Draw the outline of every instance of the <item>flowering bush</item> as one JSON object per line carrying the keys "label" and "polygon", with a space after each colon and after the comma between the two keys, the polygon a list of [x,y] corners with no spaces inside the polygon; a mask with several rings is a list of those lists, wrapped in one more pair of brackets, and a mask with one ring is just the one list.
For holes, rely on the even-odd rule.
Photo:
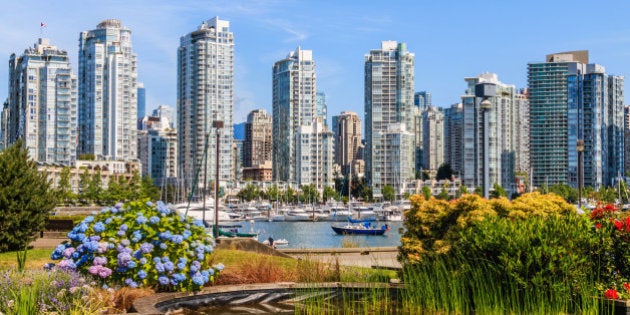
{"label": "flowering bush", "polygon": [[132,287],[153,287],[160,291],[175,291],[198,290],[212,281],[218,272],[223,269],[223,265],[209,266],[207,257],[213,252],[213,240],[200,220],[196,221],[170,210],[163,202],[154,203],[134,201],[124,205],[120,203],[113,207],[103,209],[99,214],[87,217],[73,228],[67,235],[70,240],[59,245],[52,254],[52,259],[61,260],[54,268],[78,271],[89,274],[101,280],[104,285],[118,285]]}

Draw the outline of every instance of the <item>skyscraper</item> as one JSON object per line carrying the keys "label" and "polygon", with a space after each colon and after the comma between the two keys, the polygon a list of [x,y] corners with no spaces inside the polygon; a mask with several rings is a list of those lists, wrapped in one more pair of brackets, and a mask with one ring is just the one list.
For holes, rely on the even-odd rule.
{"label": "skyscraper", "polygon": [[566,183],[578,187],[578,163],[577,144],[578,140],[584,141],[583,184],[597,189],[603,185],[610,185],[618,172],[623,173],[622,131],[623,93],[623,77],[607,75],[603,66],[589,63],[587,51],[575,51],[547,55],[546,62],[529,64],[529,95],[530,109],[531,161],[534,185]]}
{"label": "skyscraper", "polygon": [[419,91],[414,94],[414,105],[418,108],[420,112],[424,112],[426,110],[431,106],[433,106],[431,99],[431,93],[427,91]]}
{"label": "skyscraper", "polygon": [[[350,172],[354,161],[358,159],[358,151],[361,144],[361,122],[357,113],[348,111],[344,111],[333,120],[336,124],[334,128],[336,132],[334,133],[335,159],[335,163],[341,167],[342,175],[347,176]],[[352,173],[356,175],[357,171],[352,169]]]}
{"label": "skyscraper", "polygon": [[[207,163],[202,163],[208,167],[201,174],[206,174],[208,178],[214,178],[215,171],[216,147],[219,146],[219,175],[222,186],[232,179],[233,161],[232,156],[234,88],[234,37],[228,22],[215,17],[204,22],[194,31],[180,38],[180,45],[178,51],[178,102],[177,106],[179,150],[178,161],[180,174],[179,179],[183,181],[186,188],[191,188],[196,181],[199,188],[203,186],[203,177],[195,178],[204,156],[204,149],[207,144]],[[218,130],[212,126],[214,121],[223,121],[223,127]],[[220,133],[220,141],[216,143],[216,132]]]}
{"label": "skyscraper", "polygon": [[138,152],[139,158],[142,164],[142,176],[149,175],[157,186],[163,186],[167,184],[174,184],[177,174],[177,131],[170,126],[171,124],[168,118],[156,116],[144,116],[143,129],[138,131]]}
{"label": "skyscraper", "polygon": [[435,176],[439,167],[444,163],[444,115],[438,108],[431,106],[422,113],[423,147],[423,170],[427,170],[432,176]]}
{"label": "skyscraper", "polygon": [[415,120],[414,109],[414,54],[407,51],[405,43],[398,43],[394,41],[382,41],[380,49],[371,50],[365,57],[365,130],[366,134],[365,161],[366,176],[373,189],[374,194],[379,196],[384,185],[399,187],[402,183],[414,178],[414,146],[410,147],[411,165],[403,167],[411,172],[403,173],[401,177],[385,176],[388,171],[386,165],[396,162],[390,160],[399,158],[395,156],[385,156],[386,149],[385,135],[388,131],[388,125],[399,123],[405,125],[398,129],[413,132]]}
{"label": "skyscraper", "polygon": [[243,167],[261,167],[267,163],[272,163],[272,147],[273,143],[272,138],[272,117],[263,109],[252,110],[248,115],[245,127],[245,139],[243,145]]}
{"label": "skyscraper", "polygon": [[168,124],[170,128],[175,129],[175,125],[176,121],[175,112],[173,108],[167,105],[160,105],[155,109],[153,111],[151,116],[160,117],[161,120],[166,119],[168,119]]}
{"label": "skyscraper", "polygon": [[462,136],[463,138],[463,106],[461,103],[457,103],[448,108],[444,108],[444,161],[450,165],[454,173],[457,177],[461,177],[462,171],[463,157],[462,153],[463,147]]}
{"label": "skyscraper", "polygon": [[327,129],[320,116],[318,117],[309,124],[300,126],[298,133],[296,134],[295,143],[296,159],[297,163],[296,168],[298,170],[296,174],[296,180],[299,185],[313,185],[321,194],[325,186],[332,187],[334,183],[333,174],[333,133]]}
{"label": "skyscraper", "polygon": [[303,50],[299,47],[293,52],[289,53],[285,59],[276,62],[273,67],[273,100],[272,104],[273,110],[273,152],[274,156],[273,161],[274,179],[293,182],[298,180],[295,142],[296,134],[300,131],[300,127],[311,124],[317,115],[316,108],[316,85],[315,64],[310,50]]}
{"label": "skyscraper", "polygon": [[326,126],[328,125],[327,120],[327,109],[326,96],[324,92],[316,92],[316,115],[317,117],[321,117],[323,122]]}
{"label": "skyscraper", "polygon": [[130,160],[137,159],[137,79],[136,56],[132,51],[131,30],[122,26],[120,20],[110,19],[98,24],[95,30],[81,32],[79,43],[79,91],[78,130],[79,144],[77,150],[78,155],[93,154],[96,159]]}
{"label": "skyscraper", "polygon": [[[624,155],[624,168],[626,172],[630,171],[630,105],[626,105],[624,108],[624,153],[627,152],[629,153]],[[624,175],[625,177],[625,174],[621,174]]]}
{"label": "skyscraper", "polygon": [[19,56],[12,54],[9,62],[9,95],[6,112],[2,115],[7,117],[5,129],[2,134],[6,141],[5,145],[10,147],[17,139],[22,138],[31,158],[39,162],[52,163],[60,163],[70,167],[76,162],[77,94],[77,80],[72,71],[67,53],[50,44],[48,39],[40,38],[34,46],[26,50],[23,55]]}
{"label": "skyscraper", "polygon": [[463,184],[471,189],[481,187],[486,198],[494,185],[498,184],[510,192],[515,191],[515,162],[518,151],[516,147],[516,139],[523,136],[518,133],[517,123],[520,118],[518,105],[524,105],[516,100],[520,98],[514,85],[508,85],[500,82],[497,75],[492,73],[485,73],[475,77],[464,78],[468,86],[465,93],[462,97],[463,113]]}
{"label": "skyscraper", "polygon": [[137,118],[140,119],[146,115],[146,91],[143,83],[137,83]]}

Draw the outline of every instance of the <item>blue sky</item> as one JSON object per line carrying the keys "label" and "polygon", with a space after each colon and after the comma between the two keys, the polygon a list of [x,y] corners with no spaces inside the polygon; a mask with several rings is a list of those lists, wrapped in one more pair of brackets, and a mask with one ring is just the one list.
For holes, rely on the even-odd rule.
{"label": "blue sky", "polygon": [[131,29],[134,49],[138,56],[139,80],[146,85],[148,111],[163,103],[175,107],[176,97],[176,59],[180,36],[195,30],[202,21],[216,16],[230,21],[235,38],[235,123],[244,121],[249,111],[261,107],[271,112],[271,65],[299,46],[312,51],[316,64],[318,90],[326,93],[329,119],[344,110],[353,110],[363,116],[363,78],[364,56],[369,50],[379,48],[382,40],[394,40],[406,43],[409,51],[415,53],[415,89],[431,91],[434,105],[445,106],[458,102],[465,88],[464,78],[486,72],[498,73],[500,81],[520,87],[527,87],[527,62],[543,61],[546,54],[555,52],[586,49],[590,51],[590,61],[604,65],[609,74],[626,75],[630,69],[630,25],[628,21],[629,1],[427,1],[344,1],[338,0],[298,1],[289,0],[209,1],[176,0],[124,1],[63,0],[59,1],[12,1],[4,4],[0,20],[0,54],[5,59],[0,64],[0,79],[5,83],[0,90],[0,101],[7,97],[9,56],[33,45],[40,34],[40,21],[47,24],[43,34],[55,45],[69,52],[76,73],[79,32],[94,29],[101,20],[115,18]]}

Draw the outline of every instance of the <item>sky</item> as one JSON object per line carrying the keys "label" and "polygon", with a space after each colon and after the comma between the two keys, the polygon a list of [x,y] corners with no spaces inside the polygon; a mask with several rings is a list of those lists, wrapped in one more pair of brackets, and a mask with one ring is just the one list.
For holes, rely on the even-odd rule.
{"label": "sky", "polygon": [[[382,40],[393,40],[406,43],[407,49],[415,55],[415,90],[432,92],[433,105],[445,107],[458,102],[466,87],[464,79],[486,72],[497,73],[500,81],[521,88],[527,86],[527,63],[544,61],[545,55],[550,53],[585,49],[590,51],[590,62],[604,65],[608,74],[627,75],[630,69],[630,24],[628,20],[630,1],[475,1],[423,1],[318,0],[312,1],[284,0],[215,0],[211,1],[171,0],[58,0],[54,1],[12,1],[4,3],[0,19],[0,55],[5,59],[0,64],[0,100],[7,98],[8,82],[8,60],[12,53],[20,54],[40,37],[50,38],[52,44],[70,53],[73,70],[77,73],[79,32],[93,29],[102,20],[115,18],[132,31],[132,45],[138,59],[138,80],[146,86],[147,114],[162,103],[175,108],[177,92],[177,53],[180,37],[196,29],[204,21],[216,16],[229,21],[235,42],[234,123],[244,122],[250,110],[263,108],[271,113],[272,85],[272,65],[298,47],[312,51],[316,66],[317,90],[326,93],[329,118],[346,110],[356,111],[362,118],[364,111],[364,56],[372,49],[379,49]],[[40,29],[41,21],[47,25]]]}

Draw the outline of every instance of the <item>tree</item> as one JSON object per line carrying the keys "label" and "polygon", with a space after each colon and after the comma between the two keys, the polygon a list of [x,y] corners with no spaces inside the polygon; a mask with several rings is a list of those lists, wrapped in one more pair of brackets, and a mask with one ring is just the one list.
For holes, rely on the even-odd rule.
{"label": "tree", "polygon": [[382,192],[384,200],[389,201],[393,201],[395,198],[395,192],[394,188],[390,185],[386,185],[382,187]]}
{"label": "tree", "polygon": [[56,188],[55,192],[58,199],[59,203],[66,205],[69,204],[73,194],[72,192],[70,180],[70,169],[64,166],[60,173],[59,177],[59,181]]}
{"label": "tree", "polygon": [[[105,193],[106,198],[105,199],[105,203],[110,204],[116,204],[117,202],[121,202],[125,201],[123,187],[121,183],[119,178],[115,177],[111,177],[109,182],[107,191]],[[122,178],[122,176],[119,177]]]}
{"label": "tree", "polygon": [[259,187],[249,183],[246,186],[237,193],[237,197],[243,200],[250,201],[254,200],[255,199],[259,197],[260,191]]}
{"label": "tree", "polygon": [[152,178],[148,175],[143,177],[142,176],[141,185],[141,189],[143,198],[148,198],[151,200],[158,200],[160,193],[160,191],[158,187],[154,185],[154,182]]}
{"label": "tree", "polygon": [[131,178],[127,183],[127,187],[125,187],[125,189],[128,193],[126,200],[137,200],[141,198],[142,190],[142,185],[141,181],[142,181],[140,174],[138,170],[134,170],[133,174]]}
{"label": "tree", "polygon": [[423,196],[425,200],[429,200],[431,198],[432,194],[431,188],[428,186],[423,186],[421,190]]}
{"label": "tree", "polygon": [[92,175],[92,178],[88,185],[88,190],[87,194],[89,199],[90,200],[97,204],[102,205],[103,197],[103,192],[101,174],[100,170],[96,170]]}
{"label": "tree", "polygon": [[497,183],[496,182],[493,186],[493,190],[490,193],[490,198],[494,198],[507,197],[508,193],[507,192],[502,186]]}
{"label": "tree", "polygon": [[450,198],[450,196],[447,191],[446,188],[443,187],[441,191],[437,196],[437,199],[446,200],[448,201]]}
{"label": "tree", "polygon": [[38,171],[36,162],[28,158],[28,152],[23,146],[23,140],[19,140],[0,154],[0,251],[18,250],[18,269],[23,270],[29,244],[37,238],[37,234],[44,229],[45,221],[55,206],[56,199],[45,174]]}
{"label": "tree", "polygon": [[549,192],[550,192],[554,193],[562,197],[568,202],[572,204],[573,204],[577,203],[578,197],[578,190],[566,184],[560,183],[559,183],[549,187]]}
{"label": "tree", "polygon": [[302,185],[301,188],[302,192],[300,196],[301,201],[304,202],[310,203],[314,203],[318,202],[319,198],[319,193],[316,188],[314,184],[309,184],[311,185]]}
{"label": "tree", "polygon": [[86,167],[83,172],[79,176],[79,181],[78,198],[80,203],[84,205],[86,205],[90,203],[89,192],[89,186],[91,182],[91,178]]}
{"label": "tree", "polygon": [[483,188],[481,186],[477,186],[474,191],[474,195],[475,194],[479,196],[482,196],[483,198]]}
{"label": "tree", "polygon": [[337,193],[332,187],[328,186],[324,186],[322,197],[325,204],[329,199],[333,199],[337,200],[338,199],[338,195]]}
{"label": "tree", "polygon": [[442,180],[444,179],[451,180],[454,172],[453,171],[449,163],[443,163],[443,164],[439,166],[436,176],[436,180]]}

